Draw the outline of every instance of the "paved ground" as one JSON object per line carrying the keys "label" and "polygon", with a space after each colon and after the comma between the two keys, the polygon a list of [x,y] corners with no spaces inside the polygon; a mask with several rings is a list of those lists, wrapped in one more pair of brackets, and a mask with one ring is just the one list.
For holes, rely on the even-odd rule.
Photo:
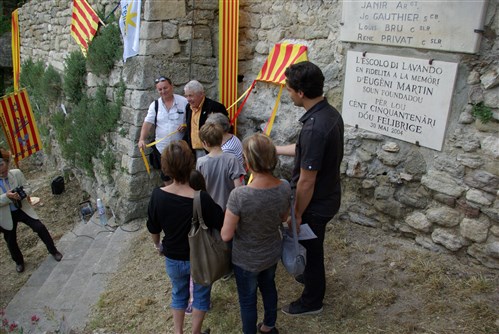
{"label": "paved ground", "polygon": [[[133,233],[135,224],[128,224],[124,227],[115,226],[113,218],[109,219],[109,224],[105,226],[99,224],[98,217],[94,216],[87,222],[82,221],[71,231],[58,241],[57,247],[64,256],[61,262],[56,262],[50,254],[11,301],[5,310],[7,318],[16,320],[21,328],[30,333],[44,333],[49,332],[68,333],[72,329],[84,329],[91,307],[97,303],[108,282],[109,277],[118,270],[120,255],[126,252],[132,238],[139,233]],[[31,321],[33,314],[40,318],[35,327]]]}

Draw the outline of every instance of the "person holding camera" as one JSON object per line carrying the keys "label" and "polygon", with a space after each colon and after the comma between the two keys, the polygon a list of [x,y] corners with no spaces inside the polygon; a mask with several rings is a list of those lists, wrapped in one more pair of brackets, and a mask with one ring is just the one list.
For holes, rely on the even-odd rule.
{"label": "person holding camera", "polygon": [[56,261],[60,262],[63,256],[56,248],[53,240],[44,224],[39,219],[28,199],[30,191],[29,186],[22,172],[18,169],[9,170],[9,165],[11,156],[10,152],[0,147],[0,231],[3,235],[12,258],[16,265],[16,270],[19,274],[24,271],[24,259],[17,243],[17,223],[22,222],[29,226],[38,235],[45,245]]}

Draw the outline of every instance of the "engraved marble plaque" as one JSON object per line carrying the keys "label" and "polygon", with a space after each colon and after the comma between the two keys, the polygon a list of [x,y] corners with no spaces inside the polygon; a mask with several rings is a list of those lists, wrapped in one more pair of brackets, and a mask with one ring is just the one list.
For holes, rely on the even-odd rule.
{"label": "engraved marble plaque", "polygon": [[472,53],[478,52],[481,38],[487,4],[487,0],[471,0],[451,1],[447,0],[403,1],[349,1],[343,0],[343,6],[340,39],[344,41],[405,47]]}
{"label": "engraved marble plaque", "polygon": [[364,54],[356,51],[348,51],[347,58],[342,114],[345,124],[362,128],[377,133],[437,150],[441,150],[445,133],[457,70],[457,63],[446,62],[435,60],[430,64],[429,60],[369,53]]}

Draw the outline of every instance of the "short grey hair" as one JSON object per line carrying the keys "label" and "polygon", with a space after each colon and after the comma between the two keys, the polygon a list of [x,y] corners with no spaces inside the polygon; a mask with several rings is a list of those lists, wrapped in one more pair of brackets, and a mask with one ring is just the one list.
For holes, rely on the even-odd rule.
{"label": "short grey hair", "polygon": [[204,93],[204,88],[202,84],[196,80],[190,80],[184,87],[184,91],[189,91],[193,93]]}
{"label": "short grey hair", "polygon": [[218,124],[223,128],[224,133],[230,132],[231,126],[228,117],[221,113],[210,113],[208,117],[205,123],[206,124],[211,124],[209,123]]}

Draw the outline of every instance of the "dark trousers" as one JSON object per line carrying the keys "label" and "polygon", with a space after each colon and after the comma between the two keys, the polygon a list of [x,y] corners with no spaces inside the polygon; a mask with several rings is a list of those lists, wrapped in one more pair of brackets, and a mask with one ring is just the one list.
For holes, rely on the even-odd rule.
{"label": "dark trousers", "polygon": [[324,241],[326,225],[331,219],[333,217],[322,217],[311,213],[307,213],[302,216],[302,224],[308,224],[317,237],[314,239],[299,241],[307,249],[307,262],[303,276],[304,280],[304,289],[300,298],[301,303],[306,307],[313,309],[317,309],[323,306],[323,301],[325,294],[326,286],[324,256]]}
{"label": "dark trousers", "polygon": [[22,222],[29,226],[33,231],[38,234],[39,238],[43,241],[46,246],[49,253],[53,254],[57,252],[54,242],[47,229],[43,223],[39,220],[31,217],[19,209],[11,212],[13,223],[13,229],[10,231],[0,228],[0,230],[4,235],[4,240],[6,241],[11,257],[16,264],[24,264],[23,256],[21,252],[17,243],[17,226],[19,222]]}

